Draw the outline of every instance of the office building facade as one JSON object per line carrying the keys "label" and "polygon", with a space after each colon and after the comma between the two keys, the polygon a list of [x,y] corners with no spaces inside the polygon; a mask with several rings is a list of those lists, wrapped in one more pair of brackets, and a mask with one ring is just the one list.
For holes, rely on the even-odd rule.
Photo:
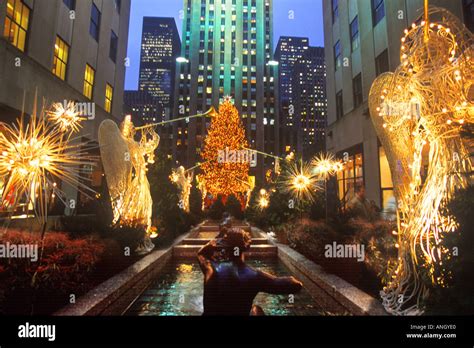
{"label": "office building facade", "polygon": [[292,99],[295,105],[294,126],[296,137],[296,151],[303,156],[303,158],[308,159],[325,149],[325,139],[327,108],[326,87],[326,72],[324,51],[324,47],[309,47],[308,51],[294,64],[292,75]]}
{"label": "office building facade", "polygon": [[124,103],[128,108],[133,117],[135,123],[145,124],[161,122],[163,119],[163,109],[162,105],[157,98],[153,97],[146,91],[135,91],[126,90],[124,93]]}
{"label": "office building facade", "polygon": [[[230,96],[239,112],[251,147],[260,151],[276,155],[279,147],[278,119],[278,66],[273,60],[273,35],[272,0],[186,0],[184,10],[182,52],[178,62],[175,92],[174,115],[180,117],[205,113],[212,105],[217,109],[225,96]],[[199,117],[177,123],[175,129],[175,145],[174,154],[178,162],[188,167],[193,166],[199,161],[210,119]],[[263,178],[265,169],[270,168],[274,162],[272,158],[259,155],[256,168],[252,168],[252,174]]]}
{"label": "office building facade", "polygon": [[[163,121],[163,107],[157,98],[152,96],[147,91],[134,91],[126,90],[124,93],[124,106],[127,110],[126,113],[131,114],[135,125],[142,126],[148,124],[158,123]],[[156,127],[156,130],[160,137],[159,149],[164,153],[171,155],[172,146],[171,141],[172,130],[171,125],[168,123]]]}
{"label": "office building facade", "polygon": [[281,36],[279,40],[275,52],[275,60],[279,62],[279,101],[280,123],[281,130],[280,135],[282,151],[286,153],[297,150],[297,143],[298,137],[295,125],[295,111],[296,105],[293,99],[294,94],[292,81],[294,68],[297,61],[303,57],[309,50],[309,38]]}
{"label": "office building facade", "polygon": [[[179,35],[174,18],[154,17],[144,17],[143,22],[140,65],[139,78],[139,90],[147,92],[148,94],[157,99],[162,106],[162,120],[169,119],[172,107],[173,99],[175,76],[176,59],[180,53],[181,45]],[[155,107],[151,103],[150,108]]]}

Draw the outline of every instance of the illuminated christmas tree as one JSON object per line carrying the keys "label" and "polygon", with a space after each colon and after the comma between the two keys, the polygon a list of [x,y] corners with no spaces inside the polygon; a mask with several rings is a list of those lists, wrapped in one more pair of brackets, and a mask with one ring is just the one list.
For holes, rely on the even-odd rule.
{"label": "illuminated christmas tree", "polygon": [[220,194],[226,197],[232,194],[238,196],[242,196],[248,189],[248,183],[249,161],[250,153],[247,151],[248,145],[245,135],[245,130],[241,121],[237,110],[228,97],[220,106],[218,115],[212,119],[208,134],[205,140],[205,148],[202,155],[204,162],[202,166],[203,172],[203,176],[206,187],[206,191],[216,197]]}

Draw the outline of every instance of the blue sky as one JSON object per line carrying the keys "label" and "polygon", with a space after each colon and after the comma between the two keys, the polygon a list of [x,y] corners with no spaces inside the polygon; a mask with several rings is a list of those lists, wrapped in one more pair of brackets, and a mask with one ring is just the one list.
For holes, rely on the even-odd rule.
{"label": "blue sky", "polygon": [[[274,0],[274,49],[280,36],[302,36],[309,37],[311,46],[324,46],[323,28],[322,7],[322,0]],[[130,59],[130,65],[126,71],[126,90],[137,90],[139,66],[142,22],[144,16],[169,17],[174,17],[181,35],[182,21],[179,17],[183,6],[183,0],[132,0],[128,49],[128,56]]]}

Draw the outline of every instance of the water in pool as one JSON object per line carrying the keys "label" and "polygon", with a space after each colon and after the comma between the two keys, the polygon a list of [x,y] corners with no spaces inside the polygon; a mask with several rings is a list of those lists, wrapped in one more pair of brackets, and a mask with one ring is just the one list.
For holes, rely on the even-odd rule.
{"label": "water in pool", "polygon": [[[153,282],[149,287],[132,305],[125,315],[152,316],[200,316],[203,311],[203,275],[198,263],[183,261],[170,262],[159,278]],[[267,315],[280,316],[303,315],[321,315],[321,309],[305,289],[294,295],[293,301],[286,295],[275,295],[263,293],[259,293],[253,304],[260,305]],[[278,276],[287,276],[291,274],[282,263],[274,260],[249,260],[248,264],[253,267]]]}

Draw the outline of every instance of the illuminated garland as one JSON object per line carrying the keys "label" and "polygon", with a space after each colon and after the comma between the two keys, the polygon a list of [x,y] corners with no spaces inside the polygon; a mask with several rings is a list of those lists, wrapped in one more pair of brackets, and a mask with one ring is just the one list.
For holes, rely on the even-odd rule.
{"label": "illuminated garland", "polygon": [[[427,294],[427,277],[433,285],[445,286],[446,273],[443,265],[452,257],[451,252],[442,244],[445,235],[455,230],[458,225],[446,207],[456,189],[465,187],[467,183],[465,174],[471,170],[471,163],[461,138],[462,125],[474,122],[474,106],[467,96],[474,82],[473,47],[473,36],[454,15],[443,9],[431,9],[429,15],[442,19],[438,22],[429,23],[428,18],[406,30],[401,44],[401,64],[394,73],[386,73],[375,79],[370,92],[369,100],[371,115],[376,131],[385,150],[391,170],[398,207],[398,230],[393,232],[397,236],[398,264],[391,275],[391,279],[382,292],[383,304],[388,312],[399,315],[423,313],[421,302]],[[422,157],[424,150],[428,152],[429,164],[423,181],[421,173],[423,168]]]}

